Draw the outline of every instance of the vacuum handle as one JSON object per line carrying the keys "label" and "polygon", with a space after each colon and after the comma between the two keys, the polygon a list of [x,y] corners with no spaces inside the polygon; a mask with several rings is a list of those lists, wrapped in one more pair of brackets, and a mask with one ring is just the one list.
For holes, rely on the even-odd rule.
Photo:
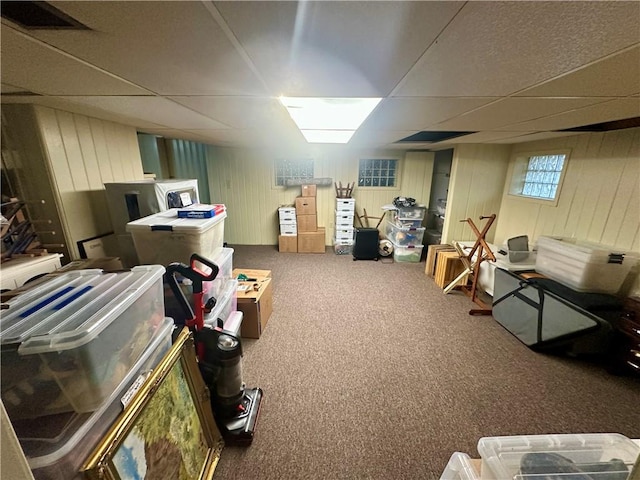
{"label": "vacuum handle", "polygon": [[[193,253],[190,258],[190,270],[188,275],[183,275],[195,282],[194,283],[194,293],[202,293],[202,281],[211,281],[215,279],[219,272],[219,267],[210,260],[196,253]],[[207,274],[201,270],[196,265],[196,261],[210,268],[211,272]]]}
{"label": "vacuum handle", "polygon": [[167,265],[165,278],[181,308],[188,318],[188,322],[195,319],[194,312],[181,289],[175,276],[178,273],[188,278],[187,272],[190,272],[190,267],[180,262],[174,262]]}

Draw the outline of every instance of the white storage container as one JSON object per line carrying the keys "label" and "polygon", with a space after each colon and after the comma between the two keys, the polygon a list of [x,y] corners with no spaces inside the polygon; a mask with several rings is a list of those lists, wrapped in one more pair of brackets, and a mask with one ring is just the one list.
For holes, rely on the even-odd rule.
{"label": "white storage container", "polygon": [[399,218],[404,219],[423,220],[425,216],[427,208],[423,205],[415,205],[410,207],[393,207],[397,212]]}
{"label": "white storage container", "polygon": [[280,224],[280,235],[289,236],[296,236],[297,234],[297,224],[293,223],[295,224]]}
{"label": "white storage container", "polygon": [[459,452],[454,452],[440,478],[440,480],[479,480],[480,476],[472,464],[469,455]]}
{"label": "white storage container", "polygon": [[335,221],[336,228],[341,227],[353,227],[354,221],[354,212],[342,211],[337,211],[336,209],[335,213],[336,223]]}
{"label": "white storage container", "polygon": [[400,227],[388,220],[385,224],[385,229],[384,233],[385,237],[398,246],[422,245],[424,233],[426,229],[423,227],[418,228],[412,227]]}
{"label": "white storage container", "polygon": [[481,480],[541,480],[547,478],[556,478],[600,480],[615,478],[626,478],[640,452],[640,446],[621,434],[573,434],[490,437],[481,438],[478,443],[478,451],[482,457]]}
{"label": "white storage container", "polygon": [[160,265],[134,267],[131,271],[104,273],[100,270],[79,270],[51,276],[48,280],[9,300],[9,310],[0,318],[0,333],[2,373],[0,381],[3,402],[11,419],[36,417],[69,411],[90,412],[98,408],[121,382],[146,348],[165,316],[162,279],[165,269]]}
{"label": "white storage container", "polygon": [[218,249],[223,247],[224,231],[224,222],[228,214],[225,212],[208,219],[178,218],[176,209],[171,209],[166,211],[145,217],[127,224],[127,231],[131,233],[139,260],[143,264],[154,264],[167,265],[173,262],[179,262],[188,264],[192,253],[197,253],[206,258],[212,258]]}
{"label": "white storage container", "polygon": [[355,198],[336,198],[336,211],[341,212],[349,212],[353,213],[355,210]]}
{"label": "white storage container", "polygon": [[145,375],[158,365],[172,344],[173,319],[165,318],[153,337],[151,343],[125,377],[121,383],[94,413],[64,413],[14,422],[13,425],[30,467],[36,480],[66,480],[80,478],[79,469],[92,450],[99,442],[123,409],[121,401],[122,397],[136,380],[142,381]]}
{"label": "white storage container", "polygon": [[389,220],[397,226],[400,227],[418,228],[422,227],[423,222],[423,218],[405,218],[400,216],[398,210],[388,210]]}
{"label": "white storage container", "polygon": [[556,238],[541,236],[537,242],[536,271],[545,275],[578,291],[585,292],[616,294],[620,289],[631,269],[638,264],[638,254],[615,248],[567,238]]}
{"label": "white storage container", "polygon": [[221,293],[217,299],[216,304],[212,311],[207,314],[205,314],[204,323],[212,328],[217,325],[217,320],[220,319],[224,322],[231,314],[233,312],[237,310],[237,295],[238,281],[234,279],[230,279],[225,282]]}
{"label": "white storage container", "polygon": [[295,207],[281,207],[278,209],[279,221],[280,224],[296,224],[296,214]]}
{"label": "white storage container", "polygon": [[[232,278],[233,262],[233,257],[234,249],[225,247],[219,249],[214,257],[210,259],[219,269],[217,276],[213,281],[207,282],[203,282],[203,291],[206,297],[212,296],[216,298],[222,294],[226,282]],[[199,266],[205,274],[209,273],[210,269],[200,265]]]}
{"label": "white storage container", "polygon": [[241,326],[243,318],[243,312],[239,311],[232,311],[231,313],[223,323],[223,331],[230,333],[236,337],[240,337],[241,333]]}
{"label": "white storage container", "polygon": [[351,254],[354,241],[353,238],[349,240],[339,240],[335,238],[333,239],[334,251],[337,255],[347,255]]}
{"label": "white storage container", "polygon": [[393,257],[395,262],[419,263],[421,260],[423,245],[417,245],[401,246],[394,244]]}
{"label": "white storage container", "polygon": [[336,226],[335,237],[336,241],[342,242],[346,242],[353,241],[355,231],[354,227],[340,227]]}

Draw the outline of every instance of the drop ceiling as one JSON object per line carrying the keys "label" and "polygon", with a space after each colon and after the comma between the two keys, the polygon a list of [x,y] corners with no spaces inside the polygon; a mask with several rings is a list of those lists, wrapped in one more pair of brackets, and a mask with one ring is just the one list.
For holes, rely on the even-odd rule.
{"label": "drop ceiling", "polygon": [[[1,27],[1,58],[2,103],[33,103],[131,125],[143,132],[225,146],[299,146],[306,142],[278,100],[278,96],[349,97],[380,97],[384,98],[354,136],[348,145],[361,148],[440,149],[459,143],[515,143],[575,134],[558,130],[640,116],[640,2],[513,1],[466,2],[446,1],[322,1],[318,2],[242,1],[205,2],[189,1],[60,2],[48,2],[89,29],[79,30],[27,30],[3,17]],[[414,143],[396,143],[421,131],[472,132],[449,140]]]}

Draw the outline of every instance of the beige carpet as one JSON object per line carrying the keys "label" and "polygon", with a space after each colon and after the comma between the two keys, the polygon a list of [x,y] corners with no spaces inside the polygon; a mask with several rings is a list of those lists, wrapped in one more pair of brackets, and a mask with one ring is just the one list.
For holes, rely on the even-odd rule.
{"label": "beige carpet", "polygon": [[453,451],[461,451],[477,457],[477,440],[484,436],[554,433],[617,432],[633,438],[640,437],[640,378],[610,376],[601,366],[584,360],[533,353],[490,317],[470,317],[467,311],[475,305],[459,291],[446,296],[424,273],[424,263],[411,264],[356,261],[328,250],[326,254],[281,254],[272,246],[235,246],[234,267],[272,269],[274,281],[274,311],[260,340],[245,340],[244,374],[246,385],[263,387],[265,395],[253,445],[245,448],[225,447],[214,478],[219,479],[438,479]]}

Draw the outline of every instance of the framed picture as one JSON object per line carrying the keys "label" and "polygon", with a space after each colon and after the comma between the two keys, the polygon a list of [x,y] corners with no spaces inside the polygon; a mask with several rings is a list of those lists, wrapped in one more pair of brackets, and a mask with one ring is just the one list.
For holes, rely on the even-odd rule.
{"label": "framed picture", "polygon": [[224,443],[215,423],[210,404],[210,396],[198,369],[193,337],[185,327],[172,347],[142,386],[82,467],[85,474],[89,479],[132,480],[148,478],[207,480],[213,477]]}

